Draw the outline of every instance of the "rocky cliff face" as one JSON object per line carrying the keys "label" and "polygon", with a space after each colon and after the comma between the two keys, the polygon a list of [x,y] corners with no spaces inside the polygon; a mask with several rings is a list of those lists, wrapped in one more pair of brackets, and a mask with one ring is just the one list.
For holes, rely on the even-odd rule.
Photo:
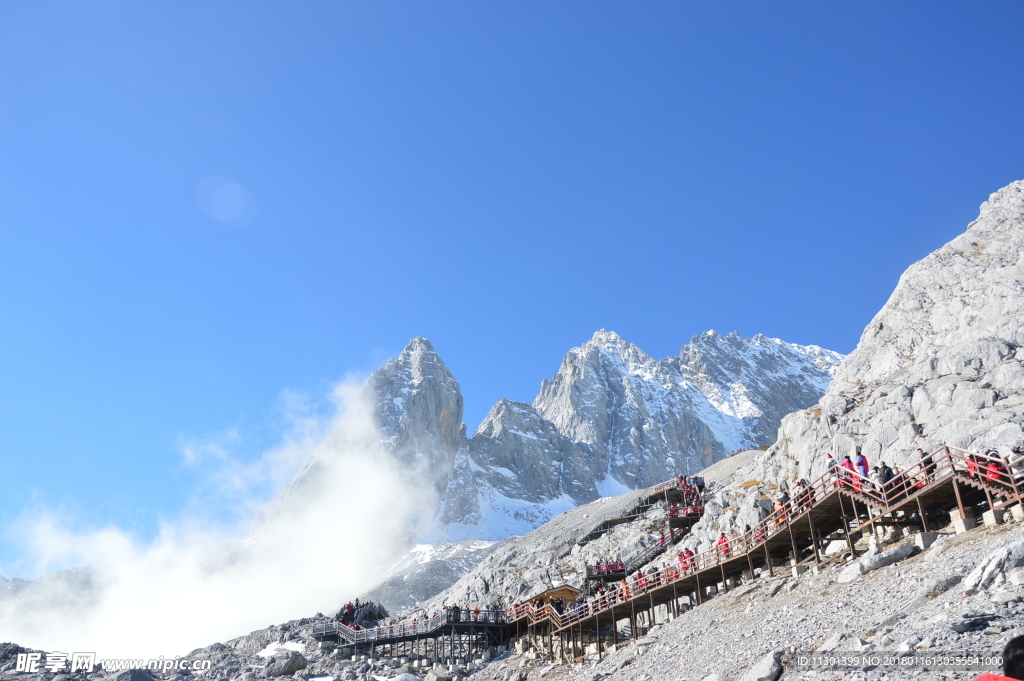
{"label": "rocky cliff face", "polygon": [[817,407],[784,418],[777,445],[764,457],[764,472],[783,479],[794,474],[809,478],[821,474],[827,452],[840,457],[861,448],[873,465],[881,458],[891,465],[912,463],[915,448],[931,449],[945,443],[971,450],[996,446],[1004,454],[1024,441],[1024,358],[1019,351],[1024,335],[1020,322],[1024,313],[1024,184],[1020,180],[991,195],[965,233],[910,267],[903,275],[888,302],[864,330],[858,346],[842,366]]}
{"label": "rocky cliff face", "polygon": [[565,436],[593,447],[590,470],[598,485],[604,480],[632,489],[648,486],[683,472],[696,472],[725,456],[728,451],[771,443],[780,418],[797,407],[815,402],[824,391],[842,356],[814,346],[804,347],[761,336],[743,338],[735,333],[725,337],[712,331],[695,337],[681,349],[679,356],[657,361],[613,332],[599,331],[589,342],[568,352],[556,376],[544,381],[533,407]]}
{"label": "rocky cliff face", "polygon": [[383,445],[393,453],[406,470],[411,470],[417,479],[430,479],[440,495],[447,489],[447,478],[460,450],[465,445],[465,429],[462,423],[463,401],[459,384],[427,340],[419,337],[412,340],[397,359],[392,359],[370,376],[363,390],[370,404],[374,405],[374,417],[384,437]]}
{"label": "rocky cliff face", "polygon": [[503,542],[468,541],[456,543],[439,543],[432,545],[417,545],[397,560],[386,572],[382,583],[359,597],[361,601],[379,603],[393,614],[412,608],[449,587],[465,574],[474,568]]}

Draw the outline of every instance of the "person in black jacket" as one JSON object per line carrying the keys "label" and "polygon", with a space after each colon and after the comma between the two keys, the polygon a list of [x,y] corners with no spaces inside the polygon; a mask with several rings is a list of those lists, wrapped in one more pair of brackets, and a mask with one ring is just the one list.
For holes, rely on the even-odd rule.
{"label": "person in black jacket", "polygon": [[925,482],[931,481],[931,476],[933,476],[936,468],[931,455],[925,453],[923,449],[919,448],[917,450],[920,459],[921,467],[925,475]]}
{"label": "person in black jacket", "polygon": [[880,461],[878,481],[883,500],[886,500],[886,488],[889,482],[891,482],[895,474],[893,470],[884,461]]}

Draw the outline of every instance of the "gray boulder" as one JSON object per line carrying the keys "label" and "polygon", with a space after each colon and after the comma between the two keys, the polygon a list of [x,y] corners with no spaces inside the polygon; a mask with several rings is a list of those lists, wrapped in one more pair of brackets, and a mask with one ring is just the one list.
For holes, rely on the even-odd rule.
{"label": "gray boulder", "polygon": [[965,593],[974,593],[978,591],[1005,584],[1007,580],[1006,572],[1024,564],[1024,541],[1020,541],[995,550],[986,555],[972,571],[964,578],[963,589]]}
{"label": "gray boulder", "polygon": [[435,670],[430,670],[424,678],[424,681],[449,681],[452,677],[448,674]]}
{"label": "gray boulder", "polygon": [[267,677],[274,677],[290,675],[307,667],[308,663],[304,656],[296,652],[293,652],[286,656],[275,656],[274,660],[266,668],[265,673]]}
{"label": "gray boulder", "polygon": [[782,654],[782,650],[774,650],[763,657],[742,675],[739,681],[776,681],[781,675],[783,671],[783,667],[781,662]]}
{"label": "gray boulder", "polygon": [[861,559],[846,566],[837,577],[837,581],[841,583],[849,583],[862,575],[897,562],[911,555],[914,551],[914,546],[909,542],[903,542],[892,548],[879,552],[872,549],[865,553]]}
{"label": "gray boulder", "polygon": [[961,581],[962,575],[952,575],[943,577],[935,578],[926,581],[922,589],[922,594],[926,596],[937,596],[947,591]]}

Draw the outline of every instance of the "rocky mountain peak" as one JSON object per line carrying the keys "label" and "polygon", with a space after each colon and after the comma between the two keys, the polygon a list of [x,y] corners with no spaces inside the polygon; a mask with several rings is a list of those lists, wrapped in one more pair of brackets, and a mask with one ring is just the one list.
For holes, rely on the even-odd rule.
{"label": "rocky mountain peak", "polygon": [[589,363],[593,368],[600,364],[621,365],[633,368],[653,361],[651,357],[637,346],[624,340],[617,332],[600,329],[589,340],[580,346],[572,349],[564,356],[562,364],[559,370],[559,374],[570,374],[578,373],[579,369]]}
{"label": "rocky mountain peak", "polygon": [[439,494],[446,488],[448,474],[464,441],[462,422],[464,404],[459,384],[427,339],[418,337],[410,341],[397,359],[392,359],[372,374],[362,390],[367,400],[373,407],[377,424],[384,436],[384,444],[409,470],[418,471],[428,479],[432,479]]}
{"label": "rocky mountain peak", "polygon": [[583,345],[590,345],[602,347],[615,347],[626,343],[617,332],[607,330],[603,328],[594,333],[589,341]]}

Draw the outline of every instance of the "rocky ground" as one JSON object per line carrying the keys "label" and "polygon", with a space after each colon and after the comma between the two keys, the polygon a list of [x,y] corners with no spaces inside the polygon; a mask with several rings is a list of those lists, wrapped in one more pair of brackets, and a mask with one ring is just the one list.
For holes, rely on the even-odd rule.
{"label": "rocky ground", "polygon": [[603,677],[641,681],[663,678],[700,680],[715,674],[721,679],[739,679],[762,662],[753,679],[762,678],[772,667],[787,680],[849,678],[879,681],[902,678],[941,679],[974,679],[979,672],[927,672],[919,668],[816,671],[798,665],[799,654],[815,651],[891,653],[911,651],[922,654],[942,651],[999,652],[1010,638],[1024,634],[1024,587],[1009,582],[1014,569],[1024,558],[1024,534],[1018,524],[955,535],[947,535],[929,549],[844,583],[840,575],[851,572],[844,564],[795,578],[788,574],[753,581],[654,628],[648,636],[603,658],[582,664],[549,666],[516,656],[495,663],[473,676],[481,681],[505,681],[513,677],[595,681]]}

